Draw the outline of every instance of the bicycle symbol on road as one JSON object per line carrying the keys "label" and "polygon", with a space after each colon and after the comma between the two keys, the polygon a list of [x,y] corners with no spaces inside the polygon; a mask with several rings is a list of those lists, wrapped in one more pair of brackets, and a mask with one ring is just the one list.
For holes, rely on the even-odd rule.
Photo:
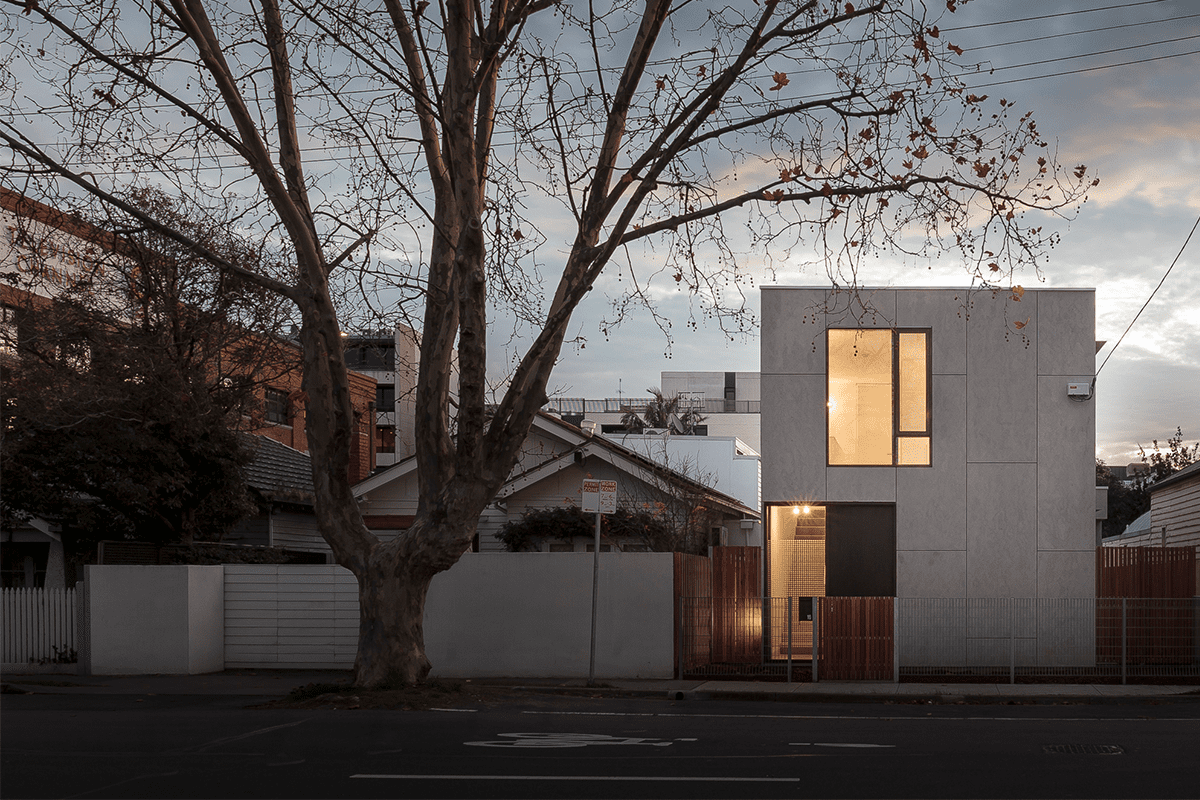
{"label": "bicycle symbol on road", "polygon": [[654,738],[618,737],[600,734],[570,733],[502,733],[497,736],[504,737],[502,740],[465,742],[468,746],[529,748],[575,748],[599,745],[605,746],[624,745],[665,747],[671,745],[672,741],[662,741]]}

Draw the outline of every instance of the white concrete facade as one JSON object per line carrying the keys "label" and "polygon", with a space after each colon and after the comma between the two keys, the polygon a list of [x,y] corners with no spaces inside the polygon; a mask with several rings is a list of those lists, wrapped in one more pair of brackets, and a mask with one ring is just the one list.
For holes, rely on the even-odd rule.
{"label": "white concrete facade", "polygon": [[[898,597],[1037,598],[1089,598],[1095,593],[1095,400],[1068,398],[1068,383],[1090,384],[1094,376],[1095,299],[1093,290],[1029,290],[1016,302],[1010,293],[959,289],[862,289],[868,308],[826,288],[764,287],[761,356],[764,503],[895,503],[896,525],[896,593]],[[828,466],[826,419],[827,376],[826,331],[831,328],[918,328],[930,330],[932,466]]]}
{"label": "white concrete facade", "polygon": [[224,670],[224,571],[222,566],[89,566],[85,567],[85,580],[79,585],[86,613],[78,621],[84,628],[84,635],[78,637],[82,674],[109,675],[132,674],[199,674]]}

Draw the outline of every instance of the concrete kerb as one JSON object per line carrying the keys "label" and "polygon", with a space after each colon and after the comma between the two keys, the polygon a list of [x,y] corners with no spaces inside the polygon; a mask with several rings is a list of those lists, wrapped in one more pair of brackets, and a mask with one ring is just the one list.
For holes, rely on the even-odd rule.
{"label": "concrete kerb", "polygon": [[[1161,702],[1200,702],[1200,687],[1192,685],[1015,684],[953,684],[870,682],[777,683],[740,681],[662,680],[602,680],[590,688],[583,679],[552,679],[490,678],[472,680],[474,684],[500,687],[517,691],[579,697],[663,697],[675,701],[738,700],[814,703],[917,703],[948,704],[1063,703],[1101,704],[1150,701]],[[233,670],[198,675],[80,676],[31,669],[26,673],[5,672],[2,677],[7,691],[29,691],[41,693],[182,695],[283,696],[296,687],[312,683],[336,683],[350,680],[350,670]]]}

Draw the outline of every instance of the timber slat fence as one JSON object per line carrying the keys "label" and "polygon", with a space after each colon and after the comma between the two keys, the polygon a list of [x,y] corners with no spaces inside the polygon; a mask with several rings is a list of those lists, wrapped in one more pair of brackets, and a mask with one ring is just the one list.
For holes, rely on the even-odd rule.
{"label": "timber slat fence", "polygon": [[76,589],[12,588],[3,590],[0,602],[0,649],[4,664],[53,663],[66,663],[74,660],[75,643]]}
{"label": "timber slat fence", "polygon": [[[1110,682],[1139,678],[1200,677],[1200,598],[847,598],[843,597],[725,598],[707,596],[679,598],[679,616],[686,622],[679,636],[679,651],[687,656],[676,667],[680,676],[698,678],[767,678],[793,680],[921,680],[939,678],[983,679],[1052,678]],[[755,659],[722,643],[761,641]]]}

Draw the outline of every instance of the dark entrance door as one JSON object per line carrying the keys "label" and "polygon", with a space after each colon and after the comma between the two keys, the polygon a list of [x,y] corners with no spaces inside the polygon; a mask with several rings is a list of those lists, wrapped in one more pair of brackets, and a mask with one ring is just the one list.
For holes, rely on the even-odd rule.
{"label": "dark entrance door", "polygon": [[895,597],[896,590],[896,521],[894,504],[829,504],[827,510],[825,557],[826,582],[825,595],[832,597]]}

